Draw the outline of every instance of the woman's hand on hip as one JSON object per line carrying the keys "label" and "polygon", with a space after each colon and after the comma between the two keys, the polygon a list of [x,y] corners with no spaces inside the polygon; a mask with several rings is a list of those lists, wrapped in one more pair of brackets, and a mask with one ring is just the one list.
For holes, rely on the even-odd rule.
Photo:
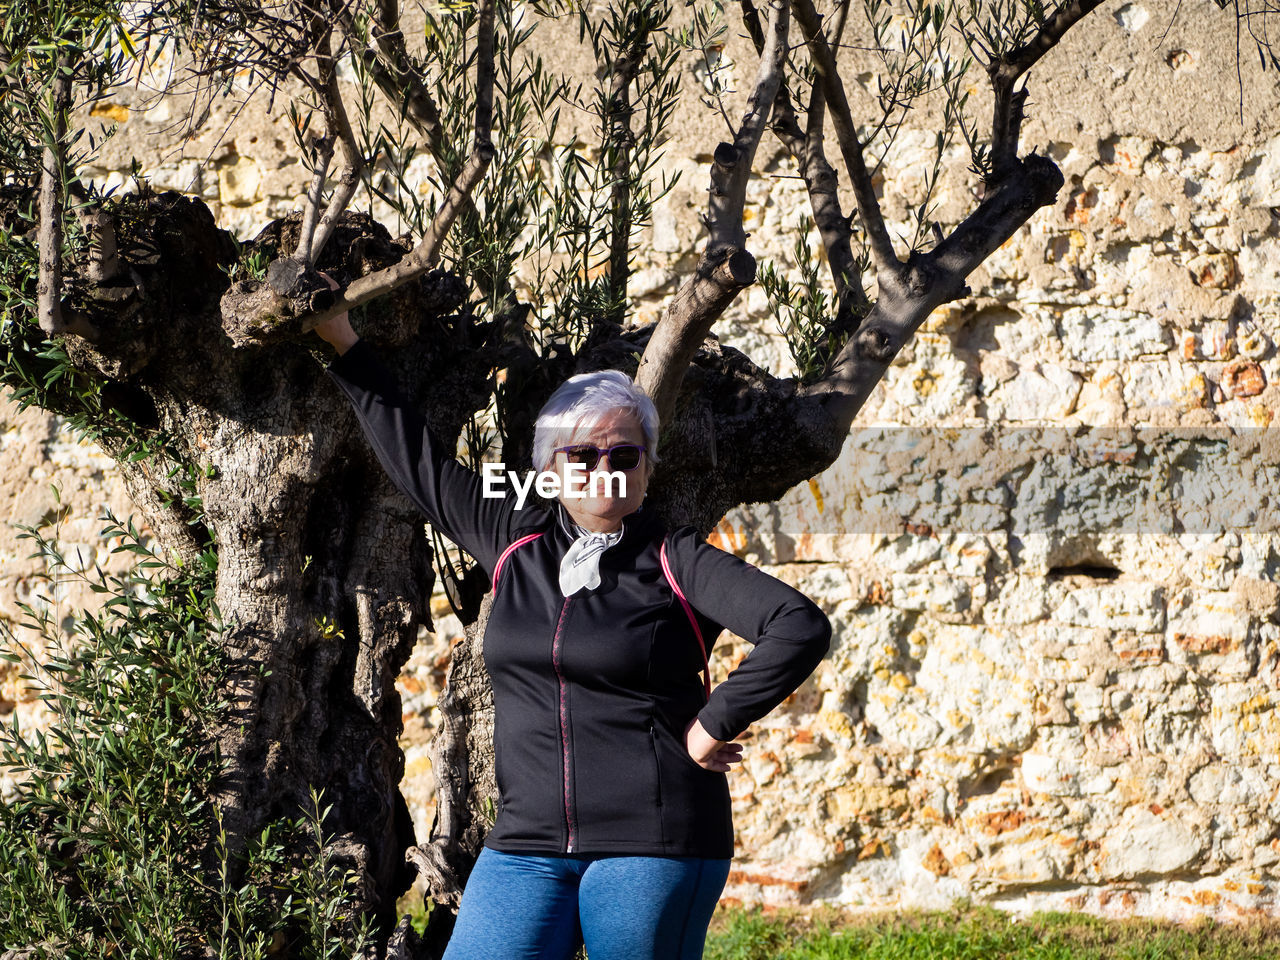
{"label": "woman's hand on hip", "polygon": [[686,729],[685,742],[688,753],[697,764],[705,769],[718,772],[726,772],[731,769],[731,765],[740,762],[742,758],[742,745],[735,742],[716,740],[704,728],[696,717]]}
{"label": "woman's hand on hip", "polygon": [[[316,334],[334,347],[340,356],[352,347],[359,338],[351,326],[347,311],[316,325],[313,329]],[[327,281],[331,290],[339,289],[339,284],[321,270],[316,272]]]}

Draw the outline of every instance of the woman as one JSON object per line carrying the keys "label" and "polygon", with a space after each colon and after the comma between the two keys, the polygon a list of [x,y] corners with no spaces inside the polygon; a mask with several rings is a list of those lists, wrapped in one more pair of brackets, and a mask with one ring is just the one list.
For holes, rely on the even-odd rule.
{"label": "woman", "polygon": [[[497,819],[467,884],[445,960],[560,960],[571,957],[581,936],[591,960],[694,960],[701,957],[707,926],[728,874],[734,844],[726,773],[742,756],[735,738],[797,688],[825,653],[831,631],[826,617],[802,594],[735,557],[709,545],[689,527],[669,533],[642,500],[656,460],[657,416],[650,400],[623,374],[613,371],[574,377],[554,393],[537,420],[534,447],[535,466],[558,474],[561,494],[552,510],[521,500],[508,484],[501,496],[453,458],[403,400],[386,389],[388,377],[342,315],[315,328],[339,353],[329,372],[351,400],[370,443],[393,481],[443,533],[470,553],[490,575],[495,594],[483,644],[494,693],[496,770],[500,796]],[[698,674],[705,666],[702,637],[713,639],[725,627],[756,644],[752,652],[708,697]],[[608,470],[626,483],[582,489],[585,472],[598,482]]]}

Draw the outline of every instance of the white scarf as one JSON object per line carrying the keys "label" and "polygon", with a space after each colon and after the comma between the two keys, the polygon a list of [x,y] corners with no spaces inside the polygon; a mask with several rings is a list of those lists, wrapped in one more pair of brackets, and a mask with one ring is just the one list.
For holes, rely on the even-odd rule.
{"label": "white scarf", "polygon": [[584,529],[576,524],[571,524],[573,533],[577,535],[562,559],[559,571],[559,585],[564,597],[568,598],[580,592],[593,590],[599,587],[601,580],[599,565],[603,552],[620,540],[622,535],[621,530],[610,533],[595,533]]}

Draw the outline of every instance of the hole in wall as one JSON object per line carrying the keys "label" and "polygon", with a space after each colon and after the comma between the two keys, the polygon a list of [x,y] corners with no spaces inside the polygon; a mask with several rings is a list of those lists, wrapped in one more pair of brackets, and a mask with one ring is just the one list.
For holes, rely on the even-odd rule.
{"label": "hole in wall", "polygon": [[1121,573],[1119,569],[1109,565],[1094,563],[1081,563],[1070,565],[1056,566],[1051,568],[1047,575],[1049,579],[1058,579],[1081,576],[1096,579],[1109,581],[1118,579]]}
{"label": "hole in wall", "polygon": [[987,771],[972,779],[962,782],[959,786],[958,794],[961,801],[975,797],[991,795],[997,792],[1002,785],[1013,778],[1015,772],[1010,768],[1001,768]]}

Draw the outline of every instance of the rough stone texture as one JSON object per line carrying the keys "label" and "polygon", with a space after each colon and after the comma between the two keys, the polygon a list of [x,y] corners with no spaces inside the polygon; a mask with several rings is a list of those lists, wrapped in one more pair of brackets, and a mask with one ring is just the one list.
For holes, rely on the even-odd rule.
{"label": "rough stone texture", "polygon": [[[1235,86],[1233,22],[1210,5],[1133,2],[1097,13],[1036,69],[1024,142],[1055,158],[1068,179],[1056,208],[1040,213],[971,278],[975,297],[939,311],[889,369],[835,466],[775,504],[735,510],[716,531],[720,544],[810,592],[835,621],[834,651],[812,680],[750,733],[745,763],[732,777],[740,853],[727,895],[752,902],[936,907],[963,896],[1015,910],[1047,908],[1172,917],[1276,914],[1280,877],[1280,540],[1280,445],[1270,429],[1280,397],[1280,88],[1245,55],[1242,88]],[[96,175],[125,190],[131,155],[157,186],[200,194],[243,236],[298,205],[306,183],[283,118],[247,114],[219,141],[229,111],[220,106],[181,152],[162,137],[181,100],[115,104],[102,118],[124,122]],[[61,542],[98,553],[95,514],[123,500],[106,460],[67,439],[50,417],[5,411],[0,441],[1,514],[28,523],[52,518],[51,479],[69,507]],[[656,319],[698,246],[714,123],[692,101],[677,115],[662,168],[683,178],[657,206],[632,280],[637,320]],[[430,766],[424,746],[456,621],[442,617],[435,637],[424,637],[401,682],[406,712],[406,789],[420,832],[431,823]],[[745,212],[753,252],[787,267],[804,188],[774,142],[765,141]],[[934,142],[927,113],[901,136],[884,168],[886,211],[903,233]],[[779,371],[791,362],[759,288],[742,296],[719,327],[721,336]],[[32,571],[23,547],[4,532],[0,615],[12,621]],[[966,157],[951,152],[937,206],[945,227],[972,207]],[[751,61],[732,38],[719,69],[745,83]],[[721,677],[744,651],[727,638],[715,658]],[[554,45],[557,59],[582,66],[583,49],[568,41]],[[5,673],[0,709],[21,698]]]}

